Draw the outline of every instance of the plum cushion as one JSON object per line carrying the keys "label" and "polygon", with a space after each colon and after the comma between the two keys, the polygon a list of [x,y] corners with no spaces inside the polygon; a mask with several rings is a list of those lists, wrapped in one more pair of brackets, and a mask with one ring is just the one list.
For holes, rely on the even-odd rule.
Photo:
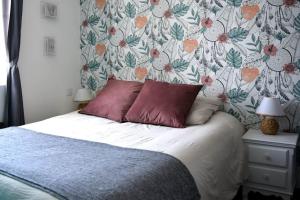
{"label": "plum cushion", "polygon": [[134,122],[149,124],[169,126],[172,127],[181,128],[185,127],[186,118],[193,103],[196,97],[202,86],[200,85],[174,84],[167,83],[163,82],[159,82],[151,80],[146,80],[142,89],[135,101],[129,110],[125,117],[127,121]]}
{"label": "plum cushion", "polygon": [[140,91],[143,85],[143,83],[132,81],[125,81],[121,80],[109,79],[106,85],[99,93],[96,98],[89,102],[87,106],[80,111],[79,113],[97,116],[107,118],[115,121],[122,122],[126,113],[136,98]]}

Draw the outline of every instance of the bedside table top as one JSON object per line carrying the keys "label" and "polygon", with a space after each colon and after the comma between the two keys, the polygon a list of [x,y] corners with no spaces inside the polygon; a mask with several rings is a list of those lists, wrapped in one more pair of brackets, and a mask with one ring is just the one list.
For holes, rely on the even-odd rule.
{"label": "bedside table top", "polygon": [[255,143],[268,143],[272,145],[291,147],[296,147],[299,135],[300,134],[294,133],[290,133],[280,132],[276,135],[267,135],[263,134],[260,130],[256,129],[250,129],[244,134],[243,139],[244,140]]}

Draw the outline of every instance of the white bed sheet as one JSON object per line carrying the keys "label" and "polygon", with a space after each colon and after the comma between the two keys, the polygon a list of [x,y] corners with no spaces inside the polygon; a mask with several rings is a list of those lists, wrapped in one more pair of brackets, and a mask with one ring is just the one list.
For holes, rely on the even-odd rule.
{"label": "white bed sheet", "polygon": [[116,146],[148,150],[166,153],[173,156],[182,161],[189,170],[194,178],[203,200],[205,200],[232,199],[243,179],[243,174],[245,166],[244,153],[244,146],[241,137],[244,132],[244,126],[229,114],[222,112],[217,112],[207,124],[196,126],[192,126],[182,129],[132,123],[118,123],[107,119],[79,114],[75,112],[67,114],[51,118],[43,121],[29,124],[22,127],[24,128],[48,134],[61,136],[78,139],[111,144]]}

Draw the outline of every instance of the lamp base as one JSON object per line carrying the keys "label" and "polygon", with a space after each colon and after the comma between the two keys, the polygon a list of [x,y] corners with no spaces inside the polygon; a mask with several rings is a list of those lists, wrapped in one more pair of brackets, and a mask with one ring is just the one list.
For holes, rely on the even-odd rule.
{"label": "lamp base", "polygon": [[88,102],[83,102],[85,103],[80,103],[77,108],[78,110],[82,110],[86,105],[87,107]]}
{"label": "lamp base", "polygon": [[264,117],[264,118],[261,123],[260,130],[261,128],[262,133],[269,135],[276,135],[278,131],[279,127],[279,125],[277,121],[276,120],[276,119],[269,117]]}

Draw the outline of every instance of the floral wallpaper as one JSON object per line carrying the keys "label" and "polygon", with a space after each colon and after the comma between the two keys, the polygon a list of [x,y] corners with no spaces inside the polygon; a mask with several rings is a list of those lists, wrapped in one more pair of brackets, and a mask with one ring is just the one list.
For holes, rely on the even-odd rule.
{"label": "floral wallpaper", "polygon": [[300,115],[294,110],[298,109],[300,98],[300,1],[295,0],[176,0],[80,0],[81,6],[81,48],[82,66],[81,75],[82,85],[96,91],[104,85],[108,77],[113,75],[119,79],[144,81],[146,79],[153,79],[176,83],[204,84],[203,96],[217,96],[226,102],[226,111],[233,115],[247,125],[255,125],[259,120],[255,110],[263,96],[278,96],[284,105],[288,103],[287,111],[293,126],[300,121]]}

